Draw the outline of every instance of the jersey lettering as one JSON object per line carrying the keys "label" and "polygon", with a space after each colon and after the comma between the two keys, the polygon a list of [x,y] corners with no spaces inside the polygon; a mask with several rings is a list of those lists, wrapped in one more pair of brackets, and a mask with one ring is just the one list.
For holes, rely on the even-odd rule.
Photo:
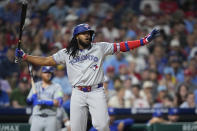
{"label": "jersey lettering", "polygon": [[82,62],[86,60],[95,61],[93,62],[98,62],[99,58],[95,56],[91,55],[80,55],[82,56],[77,56],[77,57],[69,61],[69,63],[73,65],[74,64],[78,62]]}

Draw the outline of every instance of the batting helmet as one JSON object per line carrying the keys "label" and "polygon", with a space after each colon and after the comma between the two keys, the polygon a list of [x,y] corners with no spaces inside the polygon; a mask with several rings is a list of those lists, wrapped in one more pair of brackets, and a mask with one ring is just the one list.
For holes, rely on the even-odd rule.
{"label": "batting helmet", "polygon": [[91,37],[93,37],[94,33],[94,29],[93,31],[88,24],[80,24],[78,25],[74,28],[73,35],[74,38],[77,34],[81,33],[86,32],[88,32],[86,31],[90,32]]}
{"label": "batting helmet", "polygon": [[49,66],[43,66],[42,68],[42,72],[45,73],[53,73],[54,69],[53,67]]}

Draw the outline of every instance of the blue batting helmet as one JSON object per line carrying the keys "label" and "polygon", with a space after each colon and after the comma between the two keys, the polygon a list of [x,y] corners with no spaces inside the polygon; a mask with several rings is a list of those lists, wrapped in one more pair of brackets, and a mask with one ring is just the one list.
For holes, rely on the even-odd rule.
{"label": "blue batting helmet", "polygon": [[77,25],[74,29],[73,33],[73,37],[74,37],[78,34],[80,33],[87,32],[87,31],[90,32],[91,38],[94,34],[94,30],[92,30],[88,24],[81,24]]}
{"label": "blue batting helmet", "polygon": [[49,66],[43,66],[42,68],[42,72],[47,73],[53,73],[54,69],[53,67]]}

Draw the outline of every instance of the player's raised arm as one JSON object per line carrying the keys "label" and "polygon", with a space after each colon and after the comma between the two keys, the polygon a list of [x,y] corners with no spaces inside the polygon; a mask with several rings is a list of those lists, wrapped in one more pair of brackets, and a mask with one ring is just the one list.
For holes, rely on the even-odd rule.
{"label": "player's raised arm", "polygon": [[157,37],[160,33],[161,32],[157,29],[153,29],[152,32],[145,37],[139,40],[131,41],[122,42],[118,43],[114,43],[114,52],[118,52],[120,51],[125,52],[133,49],[147,44]]}
{"label": "player's raised arm", "polygon": [[35,65],[42,66],[55,66],[56,64],[56,63],[52,56],[46,57],[35,56],[27,55],[24,51],[20,49],[19,51],[18,47],[15,52],[16,57],[18,57],[22,59]]}

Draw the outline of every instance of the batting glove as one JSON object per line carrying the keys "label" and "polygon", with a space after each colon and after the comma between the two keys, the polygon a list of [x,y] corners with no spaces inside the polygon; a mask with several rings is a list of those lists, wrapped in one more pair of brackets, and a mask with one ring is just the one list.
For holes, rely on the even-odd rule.
{"label": "batting glove", "polygon": [[15,56],[19,58],[21,58],[25,60],[27,56],[27,54],[21,49],[16,48],[15,52]]}
{"label": "batting glove", "polygon": [[150,34],[149,34],[144,38],[146,43],[150,42],[158,36],[159,36],[160,32],[160,30],[158,29],[153,29]]}

